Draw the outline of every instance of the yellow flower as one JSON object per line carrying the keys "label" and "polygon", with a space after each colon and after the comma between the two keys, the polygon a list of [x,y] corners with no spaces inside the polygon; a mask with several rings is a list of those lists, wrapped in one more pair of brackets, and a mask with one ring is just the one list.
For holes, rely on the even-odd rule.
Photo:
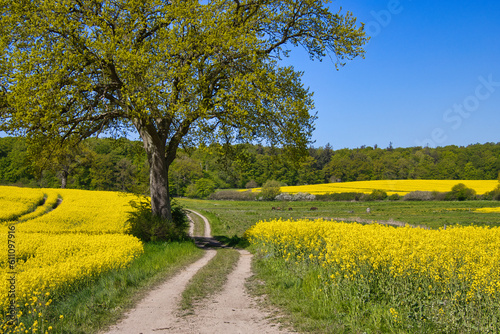
{"label": "yellow flower", "polygon": [[[143,245],[138,239],[126,234],[126,226],[127,212],[131,210],[129,203],[132,197],[113,192],[100,192],[66,189],[32,189],[0,186],[0,210],[4,199],[7,204],[13,201],[29,203],[30,207],[37,201],[46,196],[45,204],[53,205],[60,196],[63,202],[49,214],[44,214],[48,211],[40,207],[35,211],[37,215],[30,214],[21,216],[15,226],[16,246],[16,256],[20,259],[27,259],[16,263],[16,281],[21,283],[16,286],[16,293],[20,304],[28,308],[27,312],[38,314],[41,308],[50,306],[52,300],[48,298],[52,291],[68,289],[76,282],[99,276],[102,272],[125,267],[138,256],[143,253]],[[3,281],[7,279],[6,262],[0,269],[0,279]],[[7,243],[0,243],[0,254],[8,254]],[[0,299],[0,309],[4,310],[8,307],[6,299]],[[0,285],[0,295],[7,295],[7,285]],[[0,237],[4,232],[7,236],[7,226],[0,224]],[[108,210],[111,205],[114,210]]]}
{"label": "yellow flower", "polygon": [[[363,225],[355,223],[333,222],[320,219],[316,220],[279,220],[261,221],[246,231],[245,235],[258,249],[264,246],[279,258],[285,255],[290,264],[316,266],[324,272],[331,282],[336,284],[339,279],[353,280],[360,279],[393,282],[402,279],[417,282],[415,290],[419,293],[440,294],[448,292],[454,294],[463,292],[467,302],[477,299],[496,297],[500,292],[500,228],[495,227],[459,226],[438,230],[429,230],[407,227],[398,228],[374,224]],[[315,263],[311,263],[308,259],[315,259]]]}

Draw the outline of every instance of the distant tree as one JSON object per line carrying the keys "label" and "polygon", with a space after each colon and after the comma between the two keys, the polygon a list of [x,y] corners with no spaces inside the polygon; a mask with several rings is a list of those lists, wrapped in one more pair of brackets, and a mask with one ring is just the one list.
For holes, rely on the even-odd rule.
{"label": "distant tree", "polygon": [[27,185],[35,181],[34,180],[30,166],[29,159],[29,155],[27,151],[26,142],[23,138],[7,138],[1,142],[3,142],[0,154],[0,178],[4,181],[2,182],[7,184],[18,183],[23,183]]}
{"label": "distant tree", "polygon": [[[472,177],[487,179],[497,179],[500,168],[500,143],[473,145],[466,147],[450,146],[424,149],[420,147],[412,148],[396,148],[390,151],[368,147],[361,151],[353,149],[332,150],[330,161],[322,169],[319,161],[324,155],[326,148],[307,148],[310,156],[294,163],[283,148],[271,150],[268,146],[247,144],[227,145],[212,145],[202,148],[183,148],[177,152],[177,156],[169,169],[169,188],[171,196],[184,196],[187,186],[201,178],[208,178],[215,182],[217,188],[244,188],[250,180],[254,180],[259,184],[263,184],[268,179],[276,179],[285,184],[311,184],[327,182],[349,181],[364,177],[389,180],[393,179],[426,178],[459,180],[465,171],[473,172]],[[88,138],[79,147],[69,151],[72,157],[68,160],[63,157],[52,159],[56,151],[47,150],[41,159],[31,152],[33,145],[27,147],[25,138],[3,137],[0,141],[0,183],[47,187],[57,187],[61,185],[61,170],[68,168],[67,186],[73,188],[94,189],[97,183],[92,184],[92,176],[97,175],[101,189],[128,191],[143,194],[147,194],[149,181],[149,169],[146,155],[141,142],[123,139],[117,140],[109,138]],[[114,169],[108,176],[112,182],[104,182],[103,177],[99,175],[99,165],[105,158]],[[103,171],[104,175],[109,171]]]}
{"label": "distant tree", "polygon": [[117,183],[116,186],[122,191],[133,191],[135,188],[137,183],[135,179],[135,176],[137,172],[136,167],[130,159],[125,158],[121,158],[116,165],[117,174],[116,179]]}
{"label": "distant tree", "polygon": [[194,184],[195,181],[203,177],[203,173],[200,162],[192,157],[184,153],[181,153],[171,166],[169,176],[169,182],[171,194],[178,196],[184,196],[187,188],[190,184]]}
{"label": "distant tree", "polygon": [[470,161],[468,162],[467,162],[460,174],[460,179],[465,180],[472,180],[479,179],[481,178],[479,174],[480,174],[471,161]]}
{"label": "distant tree", "polygon": [[319,149],[319,153],[316,157],[318,169],[323,169],[330,161],[332,157],[334,152],[330,144],[328,142],[325,147],[321,149],[322,148]]}
{"label": "distant tree", "polygon": [[457,154],[450,150],[451,151],[445,151],[440,153],[440,157],[436,164],[436,169],[439,175],[438,178],[441,179],[459,179],[459,167],[457,164]]}
{"label": "distant tree", "polygon": [[40,142],[32,143],[28,148],[28,154],[32,168],[34,169],[34,174],[40,177],[42,176],[44,171],[49,171],[57,175],[60,181],[60,187],[64,189],[67,187],[69,177],[86,156],[90,154],[89,149],[84,145],[76,145],[72,147],[61,146],[59,147],[49,147],[45,141],[38,141]]}
{"label": "distant tree", "polygon": [[364,29],[349,12],[330,13],[326,3],[318,0],[264,1],[211,0],[201,3],[197,0],[183,1],[128,0],[78,1],[27,0],[5,2],[0,9],[0,130],[26,135],[31,143],[45,137],[47,142],[71,146],[82,139],[101,133],[120,135],[135,130],[142,139],[150,167],[151,213],[168,220],[172,218],[169,194],[168,172],[181,143],[251,141],[258,137],[272,144],[294,148],[296,153],[304,152],[313,131],[312,96],[300,83],[300,74],[291,67],[280,67],[276,59],[287,55],[292,46],[303,46],[311,57],[320,59],[330,53],[338,66],[364,53],[362,47],[367,40]]}
{"label": "distant tree", "polygon": [[115,171],[114,164],[110,156],[102,154],[103,155],[96,155],[92,162],[90,170],[91,185],[91,189],[100,190],[105,190],[112,189],[116,183],[116,175]]}
{"label": "distant tree", "polygon": [[461,183],[458,184],[454,186],[453,185],[451,192],[448,193],[446,199],[451,200],[460,200],[458,201],[470,200],[475,199],[476,192],[474,189],[468,188],[465,184]]}
{"label": "distant tree", "polygon": [[186,191],[186,196],[190,197],[191,198],[200,198],[202,199],[207,197],[215,191],[216,183],[210,179],[204,178],[200,178],[202,179],[199,179],[194,183],[188,186],[187,190]]}
{"label": "distant tree", "polygon": [[280,189],[281,185],[278,181],[274,180],[269,180],[264,183],[264,184],[261,189],[261,191],[260,196],[265,200],[273,200],[281,193]]}
{"label": "distant tree", "polygon": [[324,175],[322,171],[313,167],[317,164],[317,160],[309,156],[304,161],[299,164],[298,171],[298,184],[315,184],[324,182]]}

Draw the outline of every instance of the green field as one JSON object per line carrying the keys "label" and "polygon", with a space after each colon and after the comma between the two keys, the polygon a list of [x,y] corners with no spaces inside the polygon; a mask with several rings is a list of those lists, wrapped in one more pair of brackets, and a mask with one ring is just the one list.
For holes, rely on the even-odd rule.
{"label": "green field", "polygon": [[[207,215],[212,225],[212,234],[217,237],[231,237],[236,236],[241,237],[245,231],[258,221],[280,218],[288,219],[293,218],[299,219],[308,218],[313,219],[320,218],[351,221],[394,221],[435,228],[457,224],[464,225],[477,225],[500,226],[500,213],[484,213],[474,212],[474,209],[488,207],[500,207],[500,201],[426,201],[419,202],[401,201],[392,202],[386,201],[374,202],[285,202],[231,201],[219,201],[179,199],[179,203],[188,208],[198,210]],[[283,210],[272,210],[272,207],[279,207]],[[371,213],[365,212],[369,206]],[[311,212],[312,206],[318,209]]]}

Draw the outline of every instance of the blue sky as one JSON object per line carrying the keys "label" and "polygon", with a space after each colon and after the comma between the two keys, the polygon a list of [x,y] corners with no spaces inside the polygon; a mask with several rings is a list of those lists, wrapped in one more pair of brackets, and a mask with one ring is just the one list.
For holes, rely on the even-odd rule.
{"label": "blue sky", "polygon": [[347,1],[330,2],[331,12],[336,12],[341,5],[344,11],[349,10],[360,22],[364,22],[371,39],[365,48],[365,59],[355,59],[336,72],[333,62],[327,58],[321,62],[311,61],[303,50],[294,50],[290,58],[283,60],[283,64],[294,65],[295,70],[304,71],[303,83],[313,91],[318,117],[313,138],[315,147],[331,144],[334,149],[377,145],[385,149],[391,141],[394,147],[465,145],[477,143],[500,142],[500,1],[483,1],[369,0]]}

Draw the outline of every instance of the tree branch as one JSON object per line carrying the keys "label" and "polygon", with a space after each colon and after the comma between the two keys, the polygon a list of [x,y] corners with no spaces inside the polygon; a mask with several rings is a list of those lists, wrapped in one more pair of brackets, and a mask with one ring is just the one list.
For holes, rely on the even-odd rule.
{"label": "tree branch", "polygon": [[191,119],[187,118],[183,120],[183,121],[169,142],[166,151],[166,162],[167,168],[173,162],[176,156],[176,152],[180,143],[182,139],[188,132],[191,125],[197,118]]}

